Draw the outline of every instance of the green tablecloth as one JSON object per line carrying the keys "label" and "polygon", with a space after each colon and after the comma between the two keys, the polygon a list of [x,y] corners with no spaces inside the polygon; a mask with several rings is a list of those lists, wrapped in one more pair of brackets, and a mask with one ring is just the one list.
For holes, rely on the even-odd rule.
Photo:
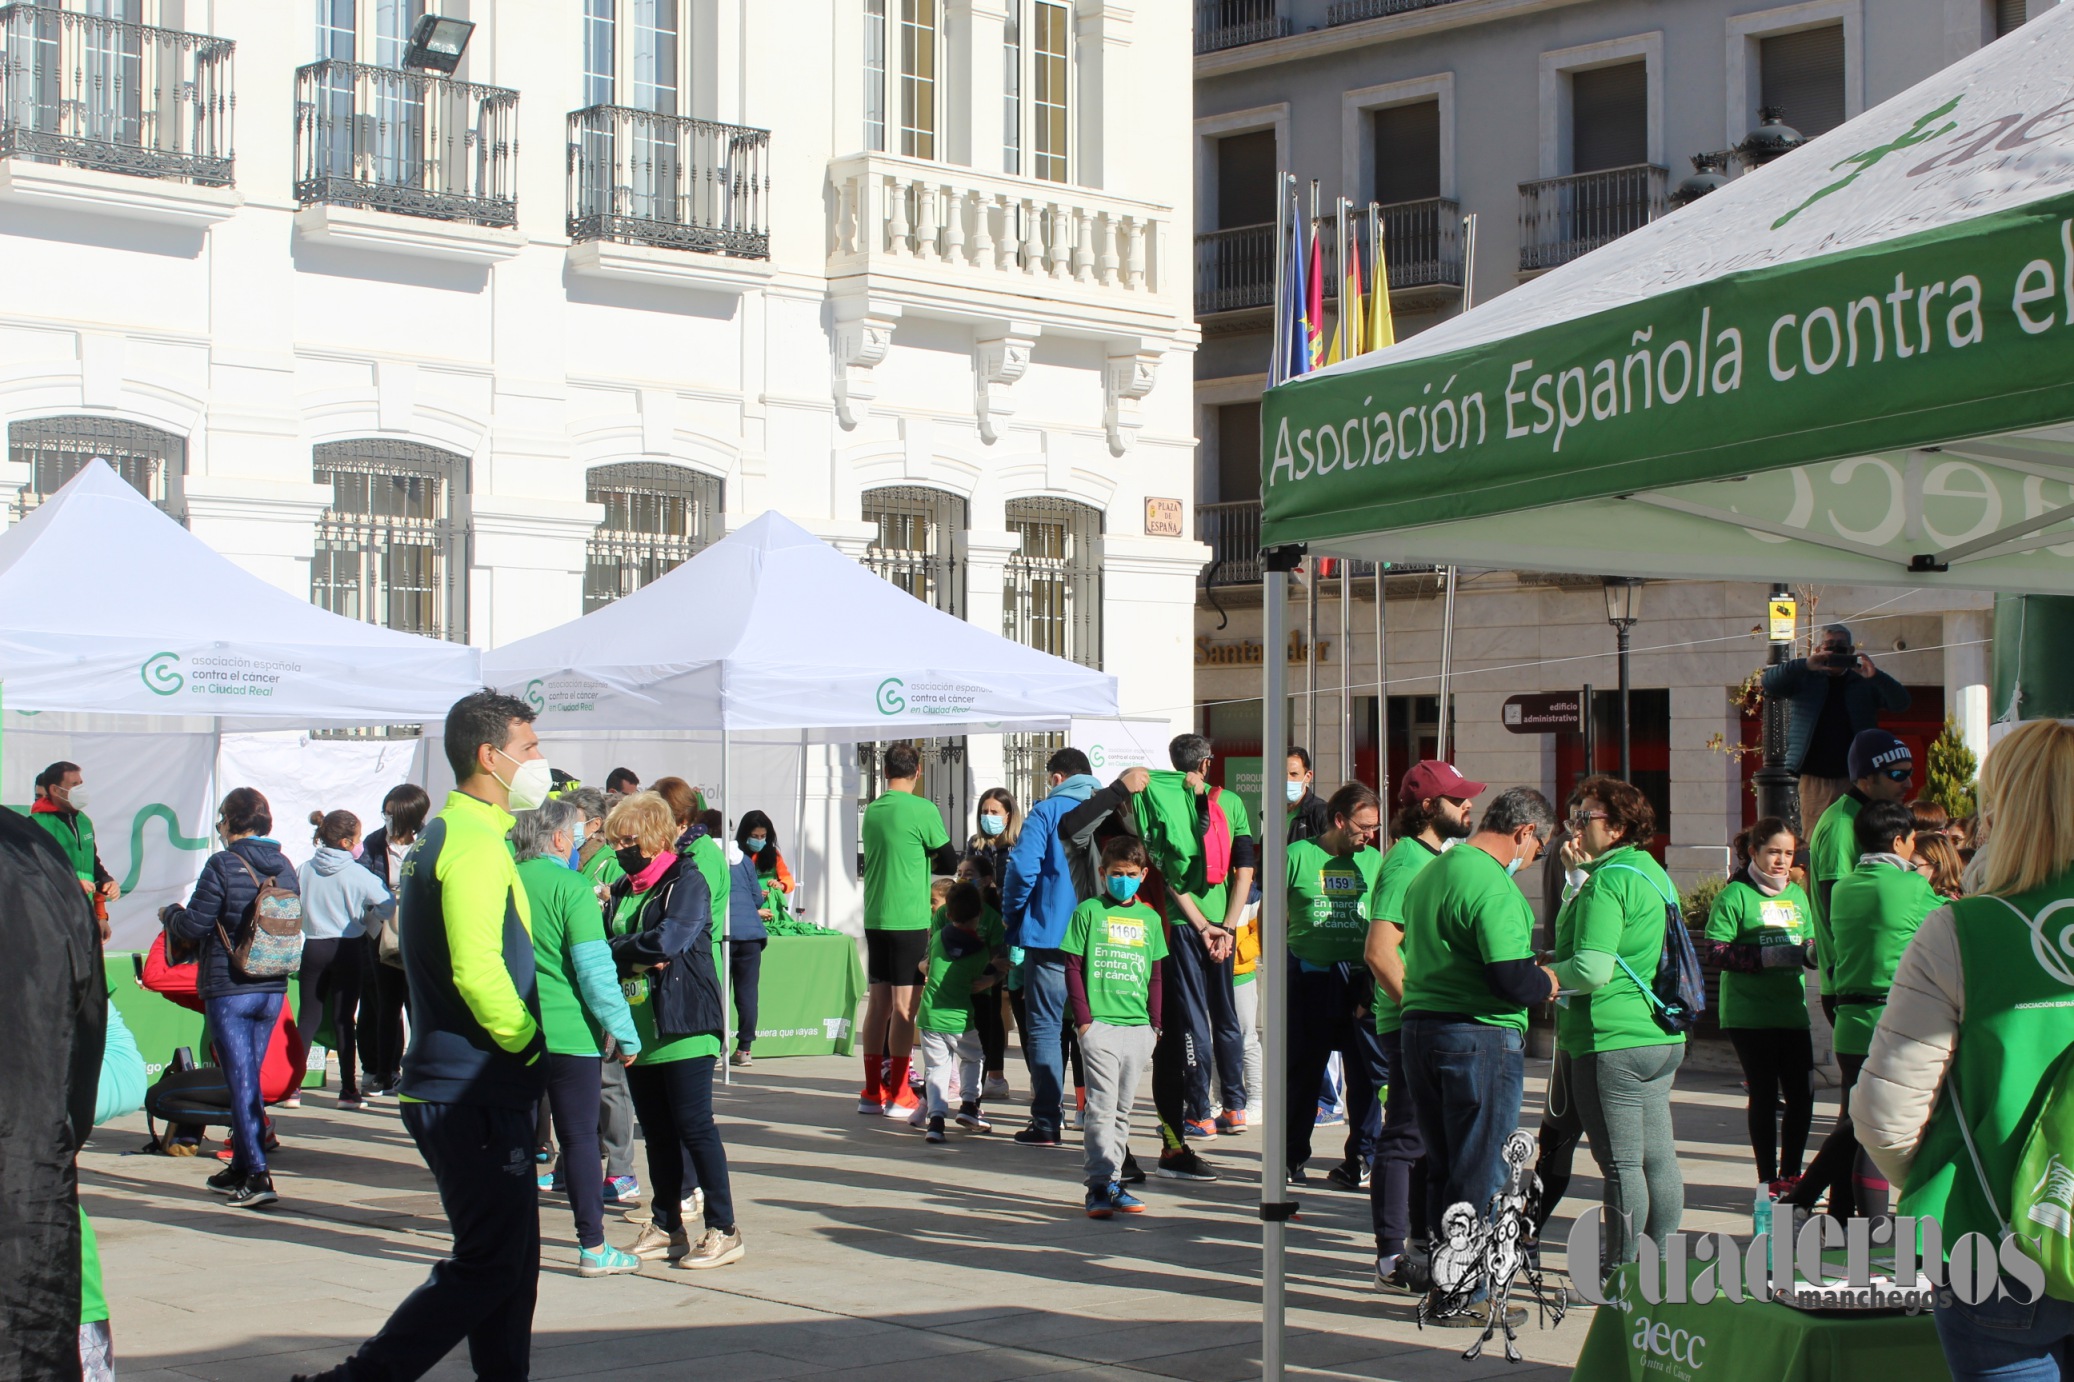
{"label": "green tablecloth", "polygon": [[1707,1379],[1763,1379],[1767,1382],[1951,1382],[1930,1314],[1867,1317],[1811,1314],[1769,1302],[1732,1303],[1718,1296],[1707,1304],[1650,1304],[1629,1286],[1634,1268],[1625,1267],[1606,1291],[1611,1304],[1596,1311],[1573,1375],[1575,1382],[1703,1382]]}
{"label": "green tablecloth", "polygon": [[808,1055],[853,1054],[857,1009],[866,989],[856,939],[841,933],[814,936],[772,936],[765,949],[760,970],[758,1028],[753,1051],[758,1058]]}

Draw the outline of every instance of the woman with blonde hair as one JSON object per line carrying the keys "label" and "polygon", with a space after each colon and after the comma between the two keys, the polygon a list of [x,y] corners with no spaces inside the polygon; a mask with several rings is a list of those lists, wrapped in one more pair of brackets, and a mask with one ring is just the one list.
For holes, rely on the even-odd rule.
{"label": "woman with blonde hair", "polygon": [[[642,1048],[627,1073],[630,1091],[647,1145],[655,1216],[631,1249],[638,1258],[668,1257],[673,1265],[694,1270],[723,1266],[741,1259],[745,1250],[734,1216],[727,1160],[713,1112],[712,1085],[726,1023],[718,970],[721,926],[716,924],[714,896],[701,870],[676,848],[681,831],[674,812],[662,796],[646,790],[624,798],[606,819],[607,837],[626,876],[613,885],[607,934]],[[703,1192],[705,1230],[694,1244],[681,1222],[686,1157]]]}
{"label": "woman with blonde hair", "polygon": [[[1892,1182],[1903,1187],[1898,1213],[1935,1218],[1947,1249],[1970,1232],[2000,1241],[2011,1210],[2017,1167],[2041,1094],[2074,1036],[2074,1011],[2066,1006],[2074,981],[2074,951],[2050,913],[2074,903],[2074,724],[2036,720],[2017,729],[1990,751],[1979,780],[1980,815],[1987,836],[1973,865],[1972,894],[1929,913],[1904,951],[1850,1106],[1860,1144]],[[2056,1378],[2074,1343],[2074,1303],[2041,1296],[2006,1277],[1985,1303],[1973,1304],[1942,1292],[1934,1314],[1954,1382]]]}

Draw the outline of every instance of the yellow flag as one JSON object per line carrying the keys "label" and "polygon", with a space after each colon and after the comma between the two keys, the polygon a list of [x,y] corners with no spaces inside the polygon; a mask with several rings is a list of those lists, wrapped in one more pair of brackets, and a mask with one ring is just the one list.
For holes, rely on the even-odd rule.
{"label": "yellow flag", "polygon": [[1363,350],[1372,351],[1386,348],[1395,344],[1394,327],[1390,304],[1387,265],[1382,223],[1379,219],[1375,224],[1373,247],[1373,264],[1370,286],[1371,298],[1367,306]]}

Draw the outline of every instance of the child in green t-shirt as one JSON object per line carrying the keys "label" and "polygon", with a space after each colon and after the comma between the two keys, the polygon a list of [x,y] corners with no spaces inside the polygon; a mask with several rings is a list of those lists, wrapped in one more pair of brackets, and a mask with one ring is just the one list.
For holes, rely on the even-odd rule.
{"label": "child in green t-shirt", "polygon": [[1149,1065],[1161,1020],[1161,962],[1168,954],[1160,914],[1136,898],[1150,861],[1143,845],[1136,837],[1120,836],[1107,842],[1102,851],[1102,895],[1080,904],[1073,913],[1062,950],[1065,958],[1068,999],[1080,1042],[1086,1079],[1086,1105],[1083,1119],[1085,1210],[1091,1219],[1144,1211],[1144,1203],[1124,1190],[1117,1177],[1128,1152],[1129,1119],[1135,1095]]}
{"label": "child in green t-shirt", "polygon": [[993,983],[993,948],[981,928],[986,909],[982,892],[970,882],[950,887],[943,905],[941,925],[934,928],[928,948],[927,975],[917,1021],[923,1049],[927,1103],[927,1142],[944,1143],[952,1073],[957,1072],[960,1103],[955,1122],[968,1131],[985,1133],[992,1127],[981,1114],[981,1046],[973,1012],[973,992]]}

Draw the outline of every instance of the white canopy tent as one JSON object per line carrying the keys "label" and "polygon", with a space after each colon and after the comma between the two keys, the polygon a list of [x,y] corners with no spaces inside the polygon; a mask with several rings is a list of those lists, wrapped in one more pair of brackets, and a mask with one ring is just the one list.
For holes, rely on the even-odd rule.
{"label": "white canopy tent", "polygon": [[535,706],[542,735],[640,730],[678,731],[720,738],[721,802],[732,815],[732,749],[739,744],[798,746],[1025,730],[1067,730],[1075,717],[1116,717],[1116,678],[1015,643],[916,599],[776,512],[767,512],[649,585],[597,611],[485,654],[484,673],[491,685]]}
{"label": "white canopy tent", "polygon": [[491,684],[536,706],[541,732],[672,728],[724,733],[738,742],[839,743],[949,734],[1066,728],[1073,716],[1116,716],[1116,678],[1018,644],[936,609],[882,579],[781,515],[769,511],[637,592],[569,623],[488,652],[482,667]]}
{"label": "white canopy tent", "polygon": [[[220,556],[96,459],[30,514],[0,535],[0,694],[7,712],[7,747],[80,761],[92,779],[102,846],[126,896],[112,920],[116,942],[141,944],[151,932],[154,905],[183,896],[209,846],[210,782],[228,772],[269,790],[283,826],[313,805],[371,808],[387,785],[419,774],[415,743],[373,741],[264,748],[285,729],[439,721],[453,701],[481,687],[478,650],[400,633],[322,610]],[[8,801],[26,800],[31,766],[7,771]],[[258,770],[253,755],[265,753],[270,769]]]}
{"label": "white canopy tent", "polygon": [[[2074,99],[2074,6],[2063,6],[1798,150],[1674,213],[1400,345],[1289,381],[1269,392],[1263,410],[1266,647],[1283,640],[1288,572],[1300,551],[1382,560],[1664,578],[1806,580],[2074,593]],[[1263,1160],[1265,1375],[1282,1376],[1284,1168],[1279,1140],[1269,1137]],[[1266,969],[1267,1124],[1280,1127],[1289,1094],[1279,1077],[1287,994],[1281,966]],[[1265,742],[1285,741],[1285,668],[1276,657],[1265,665]],[[1262,912],[1266,954],[1285,953],[1287,897],[1270,885]],[[1272,880],[1286,867],[1283,841],[1270,833],[1262,870]]]}

